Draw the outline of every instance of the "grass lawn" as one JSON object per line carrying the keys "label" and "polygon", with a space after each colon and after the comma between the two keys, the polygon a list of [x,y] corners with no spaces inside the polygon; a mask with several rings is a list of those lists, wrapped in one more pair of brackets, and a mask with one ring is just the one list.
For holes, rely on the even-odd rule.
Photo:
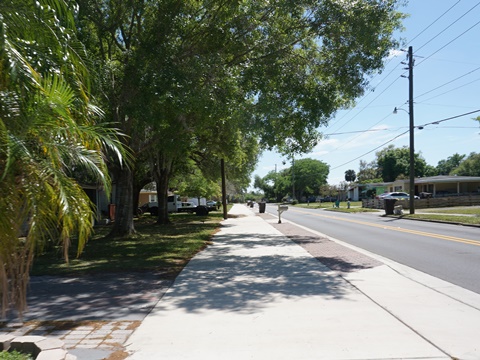
{"label": "grass lawn", "polygon": [[324,210],[336,212],[353,213],[357,213],[374,212],[378,212],[381,211],[377,209],[373,209],[358,207],[352,207],[348,208],[345,206],[346,207],[342,207],[341,204],[339,208],[327,208]]}
{"label": "grass lawn", "polygon": [[209,243],[213,234],[217,231],[219,224],[223,219],[222,211],[210,212],[208,216],[201,217],[194,214],[172,214],[170,218],[172,223],[168,225],[155,225],[156,218],[146,214],[135,221],[135,227],[137,234],[128,238],[107,238],[111,226],[100,226],[95,228],[95,235],[87,244],[82,254],[77,259],[76,254],[76,244],[72,244],[70,261],[67,265],[62,258],[62,253],[60,247],[51,247],[42,254],[36,256],[31,275],[75,275],[89,273],[125,271],[146,271],[159,270],[175,276],[192,257]]}
{"label": "grass lawn", "polygon": [[464,207],[446,208],[421,209],[417,210],[419,211],[429,213],[455,214],[471,215],[475,215],[480,217],[480,206],[472,206],[468,207]]}
{"label": "grass lawn", "polygon": [[[405,218],[455,223],[470,225],[480,225],[480,206],[472,206],[470,207],[441,208],[429,209],[417,209],[415,214],[412,215],[408,214],[408,209],[404,209],[404,215],[389,215]],[[334,208],[332,203],[315,203],[307,204],[305,203],[293,205],[296,207],[316,209],[322,209],[330,211],[350,213],[375,212],[384,213],[384,210],[362,208],[362,203],[352,201],[349,209],[346,202],[341,202],[338,208]]]}
{"label": "grass lawn", "polygon": [[443,214],[419,214],[417,213],[412,215],[407,213],[401,216],[403,218],[407,218],[425,220],[439,221],[443,222],[456,223],[470,225],[480,225],[480,216],[475,216],[455,215],[447,213]]}
{"label": "grass lawn", "polygon": [[304,203],[293,205],[297,207],[316,209],[322,209],[334,211],[346,212],[350,213],[367,212],[376,212],[379,210],[372,209],[362,208],[362,201],[350,201],[350,208],[348,208],[347,202],[340,202],[339,208],[334,208],[335,203],[331,202],[317,203],[319,202],[308,204]]}

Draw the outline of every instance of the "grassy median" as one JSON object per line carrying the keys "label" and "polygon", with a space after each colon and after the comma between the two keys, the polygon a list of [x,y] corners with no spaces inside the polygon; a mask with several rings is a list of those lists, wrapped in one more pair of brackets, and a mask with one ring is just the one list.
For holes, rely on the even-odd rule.
{"label": "grassy median", "polygon": [[348,203],[345,201],[339,203],[339,208],[336,208],[334,202],[326,202],[318,203],[320,202],[310,203],[302,203],[294,205],[296,207],[308,208],[313,209],[321,209],[335,211],[352,213],[367,212],[378,212],[379,210],[374,209],[362,208],[362,201],[350,201],[350,207],[348,207]]}
{"label": "grassy median", "polygon": [[443,222],[459,224],[470,225],[480,225],[480,214],[476,215],[476,214],[471,215],[469,214],[453,213],[438,214],[423,213],[423,208],[421,213],[412,214],[404,213],[403,218],[407,218],[419,220],[423,220]]}
{"label": "grassy median", "polygon": [[[389,215],[418,220],[434,221],[470,225],[480,225],[480,206],[470,206],[468,207],[440,208],[428,209],[417,209],[416,214],[410,215],[407,208],[403,210],[403,215]],[[378,209],[374,209],[362,208],[362,202],[350,202],[350,209],[345,201],[339,204],[339,208],[335,208],[333,203],[315,203],[307,204],[305,203],[293,205],[299,207],[315,209],[322,209],[330,211],[349,213],[376,212],[384,214],[384,210]]]}

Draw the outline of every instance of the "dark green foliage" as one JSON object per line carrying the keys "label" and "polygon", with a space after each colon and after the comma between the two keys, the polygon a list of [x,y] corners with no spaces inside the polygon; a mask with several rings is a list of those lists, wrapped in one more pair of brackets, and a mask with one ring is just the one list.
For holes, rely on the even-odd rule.
{"label": "dark green foliage", "polygon": [[453,170],[452,170],[451,174],[455,175],[464,176],[480,176],[480,153],[471,152],[468,157],[464,160]]}
{"label": "dark green foliage", "polygon": [[274,198],[278,201],[287,196],[292,196],[294,187],[295,189],[294,199],[300,199],[303,197],[315,196],[320,195],[321,186],[326,184],[329,171],[329,166],[321,161],[307,158],[303,159],[295,160],[290,168],[277,172],[269,172],[263,179],[256,175],[254,186],[260,189],[264,192],[266,198]]}
{"label": "dark green foliage", "polygon": [[15,350],[11,351],[1,351],[0,354],[0,360],[33,360],[33,356],[19,352]]}
{"label": "dark green foliage", "polygon": [[465,158],[465,155],[461,155],[457,153],[456,153],[444,160],[440,160],[437,165],[436,170],[437,168],[438,175],[450,175],[460,164]]}
{"label": "dark green foliage", "polygon": [[[408,147],[396,148],[392,145],[378,152],[377,153],[377,165],[384,182],[392,182],[399,178],[408,178],[410,172],[409,168],[410,164],[410,153]],[[414,154],[415,173],[415,177],[420,177],[425,176],[426,166],[426,162],[418,152]]]}
{"label": "dark green foliage", "polygon": [[345,171],[345,181],[352,182],[354,182],[356,179],[356,174],[354,170],[349,170]]}

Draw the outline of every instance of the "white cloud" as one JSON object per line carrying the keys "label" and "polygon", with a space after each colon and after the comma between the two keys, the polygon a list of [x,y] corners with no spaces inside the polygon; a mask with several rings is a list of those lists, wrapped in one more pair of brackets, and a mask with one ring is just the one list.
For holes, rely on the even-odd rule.
{"label": "white cloud", "polygon": [[405,51],[401,50],[393,49],[392,50],[391,49],[387,58],[389,59],[394,58],[400,56],[405,56]]}

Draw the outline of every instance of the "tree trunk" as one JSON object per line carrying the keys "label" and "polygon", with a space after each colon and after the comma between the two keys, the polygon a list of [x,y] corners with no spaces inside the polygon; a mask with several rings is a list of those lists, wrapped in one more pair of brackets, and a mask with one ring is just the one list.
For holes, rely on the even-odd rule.
{"label": "tree trunk", "polygon": [[116,192],[115,201],[116,209],[114,225],[110,234],[110,236],[117,237],[122,237],[129,236],[135,233],[133,218],[133,176],[132,171],[127,167],[123,168],[117,172],[116,183]]}
{"label": "tree trunk", "polygon": [[160,176],[158,180],[156,180],[157,184],[158,211],[158,215],[157,224],[167,224],[171,222],[168,216],[168,180],[163,172]]}
{"label": "tree trunk", "polygon": [[161,154],[157,154],[157,159],[154,171],[154,176],[157,186],[158,210],[158,216],[157,223],[162,225],[170,223],[170,220],[168,216],[168,185],[170,176],[172,169],[172,165],[173,161],[171,159],[167,159],[165,155]]}
{"label": "tree trunk", "polygon": [[138,207],[142,204],[139,204],[139,198],[141,189],[138,185],[134,185],[133,188],[133,192],[132,197],[133,195],[132,208],[133,214],[134,216],[138,215]]}
{"label": "tree trunk", "polygon": [[223,214],[223,218],[226,219],[228,218],[227,202],[226,195],[226,182],[225,167],[225,163],[223,157],[221,160],[221,178],[222,186],[221,184],[222,190],[222,200]]}

